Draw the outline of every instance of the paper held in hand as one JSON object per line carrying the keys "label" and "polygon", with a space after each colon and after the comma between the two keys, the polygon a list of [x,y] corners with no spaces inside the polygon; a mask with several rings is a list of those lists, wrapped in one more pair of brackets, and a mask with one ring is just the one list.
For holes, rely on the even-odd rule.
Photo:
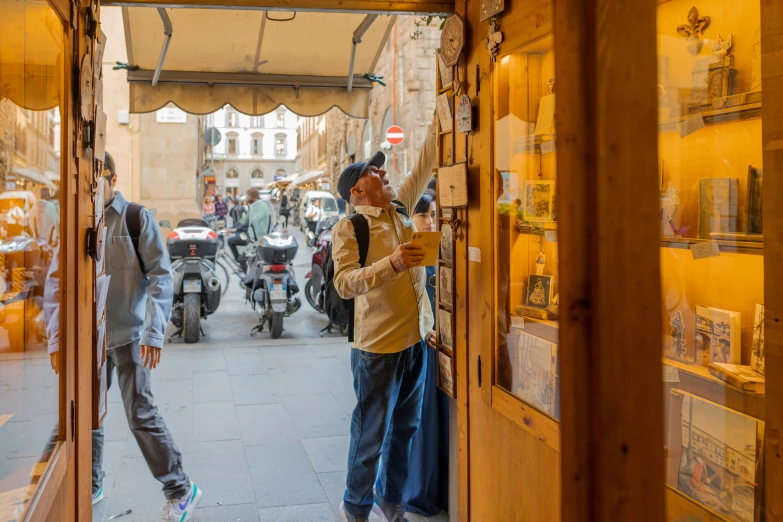
{"label": "paper held in hand", "polygon": [[434,266],[437,262],[438,253],[440,245],[441,235],[442,234],[439,230],[434,232],[417,232],[412,235],[412,243],[423,247],[425,252],[425,256],[420,266]]}

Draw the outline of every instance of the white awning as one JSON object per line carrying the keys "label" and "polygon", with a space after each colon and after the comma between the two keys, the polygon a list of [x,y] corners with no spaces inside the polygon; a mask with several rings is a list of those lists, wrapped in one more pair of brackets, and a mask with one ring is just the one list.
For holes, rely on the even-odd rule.
{"label": "white awning", "polygon": [[156,111],[171,101],[185,111],[196,114],[212,113],[228,103],[244,114],[258,115],[267,113],[282,105],[301,116],[317,116],[336,106],[349,116],[368,118],[369,93],[374,83],[364,76],[372,74],[395,20],[396,16],[355,13],[201,9],[161,9],[138,7],[123,7],[126,43],[130,68],[130,111],[136,113]]}
{"label": "white awning", "polygon": [[291,184],[291,188],[311,182],[315,180],[324,175],[325,171],[303,171],[298,173],[294,179]]}
{"label": "white awning", "polygon": [[38,184],[43,185],[51,189],[55,188],[54,183],[48,179],[46,175],[36,168],[15,168],[11,171],[16,175]]}

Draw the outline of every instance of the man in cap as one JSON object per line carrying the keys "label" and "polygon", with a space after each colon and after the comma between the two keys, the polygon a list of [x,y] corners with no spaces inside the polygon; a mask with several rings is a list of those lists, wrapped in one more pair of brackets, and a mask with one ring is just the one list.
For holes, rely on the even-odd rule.
{"label": "man in cap", "polygon": [[346,491],[339,511],[345,522],[365,522],[374,507],[373,485],[377,478],[377,491],[383,516],[388,522],[405,522],[402,504],[402,492],[407,476],[411,439],[420,424],[426,369],[425,342],[434,348],[433,316],[426,290],[423,248],[410,242],[415,228],[409,216],[429,182],[435,163],[435,138],[436,126],[432,123],[414,169],[397,188],[391,185],[384,169],[385,156],[379,151],[367,162],[353,163],[342,172],[337,187],[340,194],[369,224],[369,244],[365,264],[361,266],[358,244],[353,222],[345,218],[334,225],[332,252],[335,269],[334,285],[337,291],[344,299],[354,299],[355,318],[351,360],[357,404],[352,415]]}

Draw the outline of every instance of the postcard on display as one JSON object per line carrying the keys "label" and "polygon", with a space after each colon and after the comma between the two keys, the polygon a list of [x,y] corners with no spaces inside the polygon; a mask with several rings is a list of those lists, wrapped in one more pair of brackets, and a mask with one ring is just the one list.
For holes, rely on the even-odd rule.
{"label": "postcard on display", "polygon": [[524,180],[524,199],[523,216],[526,221],[554,221],[554,198],[555,182],[551,180]]}
{"label": "postcard on display", "polygon": [[452,293],[453,283],[453,272],[451,268],[443,266],[439,266],[439,303],[451,307],[453,306],[453,297]]}
{"label": "postcard on display", "polygon": [[440,387],[447,393],[453,397],[454,395],[454,385],[453,378],[452,359],[448,355],[442,352],[438,352],[438,366],[440,382]]}
{"label": "postcard on display", "polygon": [[438,332],[441,346],[453,351],[453,339],[452,316],[447,310],[438,310]]}
{"label": "postcard on display", "polygon": [[96,278],[95,286],[96,306],[96,319],[99,321],[103,320],[111,276],[105,274]]}
{"label": "postcard on display", "polygon": [[441,260],[450,262],[453,261],[453,230],[450,224],[443,224],[441,228],[441,241],[440,250]]}
{"label": "postcard on display", "polygon": [[412,243],[421,246],[425,252],[425,257],[420,266],[434,266],[437,262],[438,254],[441,238],[441,231],[436,231],[434,232],[415,232],[412,237]]}
{"label": "postcard on display", "polygon": [[737,232],[738,212],[738,178],[704,178],[699,180],[699,192],[698,237],[704,239],[710,239],[710,233],[719,232]]}
{"label": "postcard on display", "polygon": [[556,389],[558,384],[557,367],[557,346],[552,343],[520,331],[518,348],[519,368],[519,383],[516,394],[524,401],[550,416],[556,416]]}
{"label": "postcard on display", "polygon": [[754,370],[763,375],[765,372],[764,334],[764,311],[765,309],[763,304],[756,304],[755,307],[751,361],[751,366]]}
{"label": "postcard on display", "polygon": [[437,111],[440,123],[441,131],[444,132],[450,132],[453,128],[453,122],[451,106],[451,99],[445,92],[437,97]]}
{"label": "postcard on display", "polygon": [[552,299],[553,287],[553,276],[543,275],[536,275],[534,274],[529,276],[526,298],[526,304],[531,307],[545,309],[548,307]]}
{"label": "postcard on display", "polygon": [[708,307],[696,306],[696,329],[695,333],[696,355],[696,362],[704,366],[708,366],[710,362],[717,363],[723,363],[740,364],[741,348],[740,332],[741,324],[741,313]]}
{"label": "postcard on display", "polygon": [[[689,497],[733,522],[752,522],[756,521],[755,508],[760,501],[761,490],[757,473],[762,452],[763,422],[717,404],[675,389],[671,394],[678,399],[672,401],[672,408],[681,403],[679,429],[681,433],[670,433],[669,446],[671,453],[680,448],[679,459],[670,462],[670,466],[678,466],[677,470],[670,468],[669,479],[670,484]],[[678,426],[672,422],[671,429],[676,430]]]}

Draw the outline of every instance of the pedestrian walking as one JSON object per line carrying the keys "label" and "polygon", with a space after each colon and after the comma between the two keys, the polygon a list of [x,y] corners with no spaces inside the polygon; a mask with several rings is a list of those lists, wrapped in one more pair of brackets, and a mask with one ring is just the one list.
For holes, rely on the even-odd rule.
{"label": "pedestrian walking", "polygon": [[283,227],[287,228],[288,224],[288,220],[290,216],[290,204],[287,192],[283,191],[281,196],[279,214],[283,221]]}
{"label": "pedestrian walking", "polygon": [[215,205],[212,200],[211,196],[206,196],[202,205],[202,216],[205,221],[210,224],[215,221]]}
{"label": "pedestrian walking", "polygon": [[228,207],[227,203],[223,201],[223,196],[218,194],[214,203],[214,213],[217,220],[223,220],[224,224],[228,213]]}
{"label": "pedestrian walking", "polygon": [[[437,351],[427,350],[427,366],[422,404],[422,419],[419,429],[412,438],[408,479],[403,490],[403,504],[406,512],[411,512],[428,517],[434,516],[448,508],[448,479],[449,397],[442,391],[437,388]],[[436,230],[437,217],[435,199],[428,188],[417,203],[412,217],[416,230],[420,232],[432,232]],[[426,266],[426,288],[431,308],[435,311],[435,302],[437,266]]]}
{"label": "pedestrian walking", "polygon": [[320,205],[320,200],[315,198],[310,200],[308,207],[305,213],[305,218],[307,225],[308,229],[314,234],[315,234],[317,227],[318,222],[323,218],[323,212]]}
{"label": "pedestrian walking", "polygon": [[[106,303],[107,388],[111,386],[115,369],[127,420],[152,475],[163,484],[163,492],[166,500],[160,522],[188,522],[193,520],[194,511],[202,496],[202,492],[182,468],[182,456],[163,418],[155,405],[151,389],[151,372],[160,362],[164,336],[172,305],[173,283],[170,260],[154,216],[141,206],[127,202],[121,193],[114,190],[117,179],[113,158],[107,151],[104,166],[104,219],[107,231],[105,258],[111,300]],[[49,350],[55,371],[59,372],[59,310],[57,306],[60,288],[47,288],[47,330],[50,334]],[[104,429],[100,428],[92,433],[92,505],[103,500],[103,467]],[[139,237],[135,238],[132,229],[136,229]],[[52,286],[60,280],[53,278]],[[54,266],[49,273],[57,272]]]}
{"label": "pedestrian walking", "polygon": [[351,361],[357,404],[352,415],[346,489],[339,511],[344,522],[366,522],[374,506],[373,485],[378,480],[379,509],[388,522],[404,522],[403,493],[408,476],[411,441],[420,424],[427,366],[427,344],[434,348],[433,314],[426,290],[426,270],[420,265],[424,258],[424,249],[410,241],[415,228],[409,215],[425,190],[435,163],[435,125],[431,125],[411,176],[406,177],[398,188],[392,186],[384,170],[385,156],[379,151],[367,162],[353,163],[340,174],[337,191],[368,222],[369,240],[364,266],[360,262],[359,247],[352,219],[343,219],[334,226],[332,258],[335,264],[334,286],[343,299],[354,299],[354,318]]}

